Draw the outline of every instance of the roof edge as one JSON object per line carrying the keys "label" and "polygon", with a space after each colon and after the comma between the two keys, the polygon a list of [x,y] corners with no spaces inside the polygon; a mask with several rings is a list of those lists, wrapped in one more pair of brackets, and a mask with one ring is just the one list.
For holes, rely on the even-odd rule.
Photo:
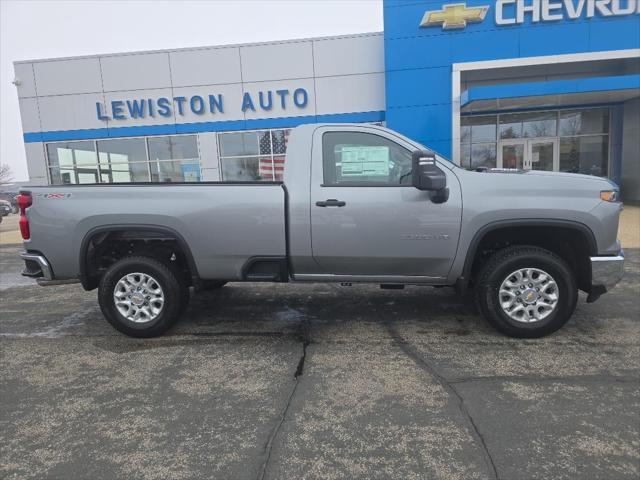
{"label": "roof edge", "polygon": [[276,40],[264,42],[242,43],[225,44],[204,46],[175,48],[152,50],[143,50],[127,52],[117,52],[97,54],[72,56],[19,60],[13,61],[13,65],[23,64],[86,59],[107,57],[162,53],[167,53],[204,50],[247,47],[293,43],[298,43],[315,41],[334,40],[350,38],[378,36],[382,36],[384,32],[365,32],[363,33],[347,34],[331,36]]}

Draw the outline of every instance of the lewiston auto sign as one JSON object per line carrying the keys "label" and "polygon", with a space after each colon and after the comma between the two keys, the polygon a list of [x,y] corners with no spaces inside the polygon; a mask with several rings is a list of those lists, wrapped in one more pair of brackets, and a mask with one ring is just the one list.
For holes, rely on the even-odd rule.
{"label": "lewiston auto sign", "polygon": [[[493,14],[495,25],[504,26],[522,24],[526,21],[533,23],[572,20],[583,18],[623,16],[640,14],[640,0],[529,0],[496,0]],[[461,29],[466,27],[468,23],[476,23],[483,22],[490,9],[490,5],[482,6],[468,6],[464,3],[446,4],[439,10],[430,10],[425,13],[420,23],[420,27],[435,27],[439,26],[444,30]]]}
{"label": "lewiston auto sign", "polygon": [[[196,115],[201,115],[225,113],[227,102],[223,94],[207,94],[199,95],[167,97],[113,100],[106,107],[98,101],[95,105],[97,118],[102,121],[136,119],[151,117],[164,117],[183,116],[190,112]],[[259,91],[254,96],[249,92],[245,92],[242,97],[241,102],[234,106],[244,112],[268,112],[275,108],[285,111],[292,108],[301,109],[307,108],[309,97],[307,90],[303,88],[285,89]]]}

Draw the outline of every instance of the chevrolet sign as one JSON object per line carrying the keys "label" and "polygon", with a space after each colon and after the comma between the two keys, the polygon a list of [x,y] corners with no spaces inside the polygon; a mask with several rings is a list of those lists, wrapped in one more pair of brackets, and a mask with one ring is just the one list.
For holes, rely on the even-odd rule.
{"label": "chevrolet sign", "polygon": [[424,15],[419,27],[424,27],[441,25],[444,30],[465,28],[468,22],[481,22],[484,18],[490,6],[468,7],[464,3],[456,4],[445,5],[441,11],[427,11]]}
{"label": "chevrolet sign", "polygon": [[[580,18],[592,18],[596,16],[607,17],[640,14],[640,0],[533,0],[526,2],[522,0],[496,0],[495,5],[495,24],[499,26],[523,24],[527,20],[533,23],[567,20],[574,20]],[[459,29],[465,28],[468,23],[477,23],[483,21],[490,6],[481,6],[469,7],[464,3],[444,5],[442,9],[425,12],[419,27],[442,26],[442,30]]]}

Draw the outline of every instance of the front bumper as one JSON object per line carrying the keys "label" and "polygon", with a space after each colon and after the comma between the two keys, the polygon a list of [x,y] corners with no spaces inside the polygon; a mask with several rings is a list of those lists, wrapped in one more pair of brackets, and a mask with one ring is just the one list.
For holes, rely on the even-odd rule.
{"label": "front bumper", "polygon": [[53,280],[52,270],[49,263],[43,255],[37,253],[27,252],[21,252],[20,256],[25,262],[25,268],[22,273],[22,275],[27,277],[41,279],[49,281],[49,280]]}
{"label": "front bumper", "polygon": [[592,291],[603,293],[610,290],[622,279],[624,270],[624,253],[621,249],[617,256],[602,256],[590,257],[592,277],[591,281],[592,287]]}

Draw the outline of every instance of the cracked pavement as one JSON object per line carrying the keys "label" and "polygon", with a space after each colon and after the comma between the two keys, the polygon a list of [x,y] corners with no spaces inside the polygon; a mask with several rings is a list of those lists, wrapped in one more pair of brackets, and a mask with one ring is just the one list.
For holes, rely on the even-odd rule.
{"label": "cracked pavement", "polygon": [[640,250],[627,250],[627,272],[622,284],[590,306],[582,294],[575,315],[560,332],[540,340],[507,339],[491,330],[477,314],[471,297],[458,297],[449,289],[410,287],[403,290],[381,290],[375,286],[230,284],[218,291],[194,294],[183,319],[166,337],[135,341],[114,331],[100,315],[95,292],[84,292],[78,284],[43,288],[19,276],[18,246],[0,246],[0,395],[0,478],[135,479],[425,478],[434,479],[637,479],[640,473]]}

